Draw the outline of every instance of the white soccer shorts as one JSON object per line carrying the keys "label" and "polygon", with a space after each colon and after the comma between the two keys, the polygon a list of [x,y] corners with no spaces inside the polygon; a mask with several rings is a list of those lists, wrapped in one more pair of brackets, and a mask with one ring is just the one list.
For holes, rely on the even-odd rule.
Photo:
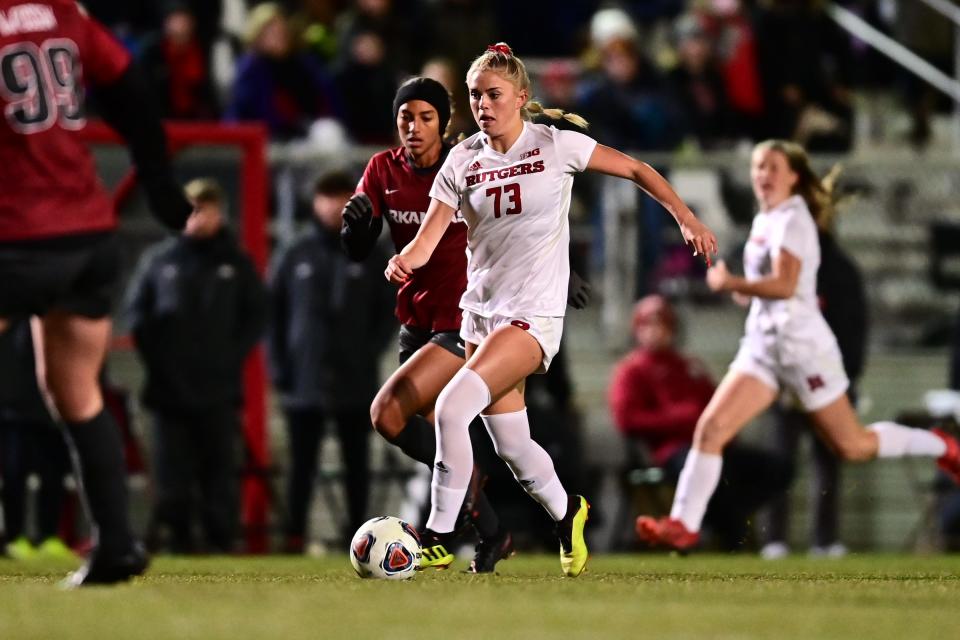
{"label": "white soccer shorts", "polygon": [[527,331],[539,344],[543,355],[541,365],[535,373],[545,373],[559,349],[562,335],[564,317],[532,316],[515,317],[501,316],[484,317],[464,310],[460,334],[461,338],[468,342],[479,345],[483,339],[501,326],[512,325]]}

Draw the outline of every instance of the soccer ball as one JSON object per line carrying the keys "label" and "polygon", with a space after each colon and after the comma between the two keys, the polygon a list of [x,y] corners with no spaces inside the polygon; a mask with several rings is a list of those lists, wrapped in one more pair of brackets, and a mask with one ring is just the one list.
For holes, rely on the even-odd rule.
{"label": "soccer ball", "polygon": [[355,533],[350,546],[350,561],[358,576],[362,578],[390,579],[399,580],[408,579],[415,576],[421,560],[421,547],[418,535],[412,526],[396,517],[388,516],[380,516],[367,521]]}

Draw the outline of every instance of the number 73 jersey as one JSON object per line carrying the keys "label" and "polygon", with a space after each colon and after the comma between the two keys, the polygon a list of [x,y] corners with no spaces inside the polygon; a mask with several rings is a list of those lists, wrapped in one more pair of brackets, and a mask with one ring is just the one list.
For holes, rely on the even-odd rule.
{"label": "number 73 jersey", "polygon": [[128,52],[99,24],[84,14],[73,0],[26,1],[22,0],[0,0],[0,172],[0,242],[32,239],[111,229],[115,224],[113,205],[96,176],[93,160],[78,132],[85,127],[84,84],[107,85],[117,80],[131,63]]}
{"label": "number 73 jersey", "polygon": [[461,300],[461,308],[482,316],[563,316],[565,312],[569,270],[569,212],[573,175],[585,169],[596,146],[596,141],[581,133],[525,122],[523,132],[505,154],[491,148],[485,135],[479,132],[452,148],[435,181],[429,196],[461,211],[468,228],[468,284]]}

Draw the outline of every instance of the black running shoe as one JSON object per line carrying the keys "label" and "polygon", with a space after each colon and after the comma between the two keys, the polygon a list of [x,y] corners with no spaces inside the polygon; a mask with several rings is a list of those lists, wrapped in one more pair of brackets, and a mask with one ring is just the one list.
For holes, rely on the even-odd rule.
{"label": "black running shoe", "polygon": [[149,558],[142,544],[135,543],[127,552],[120,555],[106,554],[102,553],[98,550],[94,550],[88,560],[77,570],[68,575],[61,583],[61,587],[68,589],[78,588],[84,586],[113,584],[127,581],[133,577],[143,574],[149,564]]}
{"label": "black running shoe", "polygon": [[498,561],[512,557],[514,550],[512,536],[509,531],[500,530],[496,535],[488,539],[481,540],[477,545],[475,554],[467,573],[493,573]]}

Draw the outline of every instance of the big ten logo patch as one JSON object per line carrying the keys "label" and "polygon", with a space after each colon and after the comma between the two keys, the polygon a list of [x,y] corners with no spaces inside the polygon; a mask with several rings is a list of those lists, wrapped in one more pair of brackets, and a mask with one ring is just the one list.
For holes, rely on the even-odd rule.
{"label": "big ten logo patch", "polygon": [[540,155],[540,148],[535,148],[535,149],[527,151],[520,155],[519,159],[522,160],[531,157]]}

